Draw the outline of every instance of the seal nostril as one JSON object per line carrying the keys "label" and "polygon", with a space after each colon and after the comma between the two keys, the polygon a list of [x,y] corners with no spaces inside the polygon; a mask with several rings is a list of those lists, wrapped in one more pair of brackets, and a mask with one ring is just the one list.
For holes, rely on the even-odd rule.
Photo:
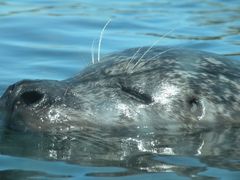
{"label": "seal nostril", "polygon": [[21,98],[23,102],[27,105],[30,105],[38,102],[42,99],[44,95],[41,93],[37,91],[26,91],[28,92],[23,92],[25,93],[21,94]]}

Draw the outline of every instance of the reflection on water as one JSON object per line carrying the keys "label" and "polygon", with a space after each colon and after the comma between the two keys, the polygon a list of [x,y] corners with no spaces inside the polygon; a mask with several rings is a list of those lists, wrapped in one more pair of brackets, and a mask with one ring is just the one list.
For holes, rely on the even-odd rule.
{"label": "reflection on water", "polygon": [[[104,34],[101,51],[103,54],[134,47],[150,46],[166,33],[171,31],[156,45],[166,45],[183,46],[227,55],[236,60],[240,60],[240,53],[239,49],[240,41],[240,5],[238,0],[225,1],[209,0],[186,1],[154,0],[103,1],[85,0],[62,1],[50,0],[43,1],[15,0],[5,0],[0,2],[0,94],[10,84],[21,79],[65,79],[77,73],[91,62],[91,45],[93,40],[98,40],[100,31],[109,18],[113,20],[108,26]],[[95,131],[80,135],[77,133],[56,135],[52,136],[31,134],[24,134],[3,129],[0,130],[0,179],[26,179],[30,177],[41,179],[85,179],[115,177],[126,179],[236,179],[240,176],[240,163],[239,159],[240,151],[240,128],[230,128],[226,129],[217,129],[213,131],[200,132],[193,134],[179,134],[171,135],[161,132],[157,134],[148,133],[131,135],[127,137],[122,134],[113,137],[107,134],[99,134]]]}
{"label": "reflection on water", "polygon": [[[201,132],[193,134],[184,134],[174,135],[145,133],[147,134],[139,134],[130,138],[121,136],[114,137],[107,135],[95,134],[93,137],[91,133],[85,135],[77,133],[54,135],[39,135],[18,133],[8,130],[2,133],[2,137],[0,147],[1,154],[7,154],[11,156],[0,156],[1,170],[0,177],[9,176],[13,173],[19,174],[24,177],[41,176],[47,177],[72,176],[105,176],[116,176],[144,174],[151,172],[158,173],[163,173],[170,172],[179,176],[192,177],[218,177],[218,174],[210,173],[213,169],[217,169],[221,173],[226,172],[229,176],[237,177],[240,173],[240,162],[238,158],[240,154],[239,136],[240,128],[230,128],[224,130]],[[59,174],[61,168],[66,169],[70,168],[72,170]],[[84,172],[77,175],[74,173],[76,168]],[[51,160],[51,162],[36,160],[38,159],[47,160]],[[66,164],[56,161],[64,161],[71,164]],[[94,170],[97,165],[99,167],[99,171]],[[25,157],[29,158],[16,158],[12,156]],[[21,165],[15,161],[22,161]],[[51,166],[50,170],[45,166]],[[83,169],[87,169],[86,173]]]}

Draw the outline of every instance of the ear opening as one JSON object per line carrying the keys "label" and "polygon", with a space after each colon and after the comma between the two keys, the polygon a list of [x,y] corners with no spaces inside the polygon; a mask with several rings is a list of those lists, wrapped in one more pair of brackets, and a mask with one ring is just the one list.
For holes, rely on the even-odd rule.
{"label": "ear opening", "polygon": [[190,111],[197,116],[201,116],[203,112],[203,107],[201,102],[199,98],[195,96],[191,96],[187,101],[188,101],[188,104],[190,108]]}

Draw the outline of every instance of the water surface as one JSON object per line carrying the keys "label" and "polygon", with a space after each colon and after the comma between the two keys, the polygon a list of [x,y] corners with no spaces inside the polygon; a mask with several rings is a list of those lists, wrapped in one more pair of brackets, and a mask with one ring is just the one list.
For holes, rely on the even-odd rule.
{"label": "water surface", "polygon": [[[54,79],[61,80],[75,75],[82,69],[92,63],[91,56],[91,50],[92,42],[95,41],[95,55],[97,55],[97,44],[102,28],[110,18],[111,22],[105,30],[101,50],[101,55],[128,48],[151,45],[158,40],[158,45],[179,46],[208,51],[224,55],[235,60],[240,60],[240,6],[238,0],[191,0],[180,1],[160,0],[132,0],[112,1],[76,0],[68,1],[46,0],[42,1],[38,0],[33,1],[29,0],[2,0],[0,6],[0,95],[4,92],[8,85],[22,79]],[[0,130],[0,179],[129,179],[239,179],[240,175],[240,129],[232,128],[210,132],[204,132],[179,136],[162,134],[157,135],[147,134],[130,138],[122,137],[120,141],[116,136],[102,141],[96,137],[89,135],[85,137],[78,137],[74,134],[51,137],[20,133],[6,130],[2,126]]]}

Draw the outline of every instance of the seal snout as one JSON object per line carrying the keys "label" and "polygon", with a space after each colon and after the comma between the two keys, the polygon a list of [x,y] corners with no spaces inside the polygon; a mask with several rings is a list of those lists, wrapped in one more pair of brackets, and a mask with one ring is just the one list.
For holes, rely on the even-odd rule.
{"label": "seal snout", "polygon": [[16,109],[27,107],[34,106],[39,103],[44,99],[45,95],[40,81],[36,81],[24,80],[15,83],[12,85],[10,85],[0,99],[0,110],[3,111],[9,111],[9,113],[13,113]]}

